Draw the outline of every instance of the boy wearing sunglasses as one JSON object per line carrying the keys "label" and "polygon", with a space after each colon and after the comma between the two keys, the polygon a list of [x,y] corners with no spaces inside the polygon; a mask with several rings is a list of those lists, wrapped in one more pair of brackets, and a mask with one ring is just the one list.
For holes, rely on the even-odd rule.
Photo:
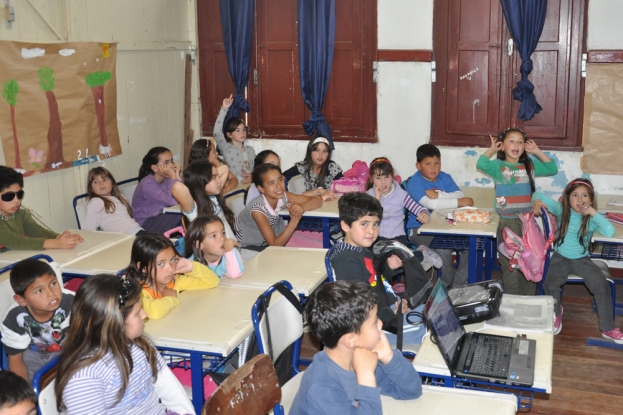
{"label": "boy wearing sunglasses", "polygon": [[10,249],[25,250],[60,249],[71,249],[83,241],[82,236],[65,231],[61,235],[40,226],[26,209],[20,209],[25,193],[23,189],[23,176],[13,169],[5,166],[0,166],[0,252]]}

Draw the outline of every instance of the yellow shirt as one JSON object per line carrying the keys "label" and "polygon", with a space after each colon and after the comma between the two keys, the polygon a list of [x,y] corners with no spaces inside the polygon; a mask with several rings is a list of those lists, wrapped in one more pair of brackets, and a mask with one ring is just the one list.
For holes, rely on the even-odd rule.
{"label": "yellow shirt", "polygon": [[[207,289],[218,286],[220,280],[216,274],[203,264],[193,261],[193,269],[188,273],[178,275],[172,282],[167,285],[168,288],[175,289],[178,294],[182,291],[188,290]],[[178,297],[167,296],[163,297],[160,293],[156,293],[151,287],[143,286],[142,293],[142,305],[149,319],[159,319],[163,317],[180,303]]]}

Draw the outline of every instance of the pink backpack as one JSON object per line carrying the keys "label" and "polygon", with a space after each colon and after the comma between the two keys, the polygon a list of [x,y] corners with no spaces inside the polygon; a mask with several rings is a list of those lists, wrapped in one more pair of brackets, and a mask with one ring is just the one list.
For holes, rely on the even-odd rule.
{"label": "pink backpack", "polygon": [[353,163],[352,168],[343,173],[343,177],[337,180],[334,180],[331,187],[331,191],[337,195],[340,196],[350,192],[365,192],[366,188],[366,183],[369,173],[369,168],[365,162],[358,160]]}
{"label": "pink backpack", "polygon": [[510,260],[509,265],[510,270],[517,269],[521,271],[528,281],[538,282],[542,281],[544,264],[548,249],[555,239],[557,231],[557,222],[555,217],[547,211],[546,212],[550,228],[549,237],[546,239],[542,229],[537,224],[533,212],[527,213],[523,213],[518,215],[523,224],[522,229],[523,237],[520,237],[507,227],[502,230],[502,240],[498,247],[499,252]]}

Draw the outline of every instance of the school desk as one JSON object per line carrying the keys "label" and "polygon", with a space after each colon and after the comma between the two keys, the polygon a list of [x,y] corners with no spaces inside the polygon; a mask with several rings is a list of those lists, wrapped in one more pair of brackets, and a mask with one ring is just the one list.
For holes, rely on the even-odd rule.
{"label": "school desk", "polygon": [[132,235],[130,238],[122,240],[115,244],[107,247],[92,255],[84,257],[76,261],[66,265],[62,269],[63,276],[87,276],[105,273],[108,274],[117,274],[124,270],[130,264],[131,250],[136,236]]}
{"label": "school desk", "polygon": [[[517,398],[511,393],[498,393],[470,390],[446,388],[428,385],[423,385],[421,398],[413,400],[397,400],[388,396],[381,395],[383,414],[399,415],[406,414],[450,414],[473,415],[515,415],[517,410]],[[293,400],[300,386],[300,382],[304,373],[304,371],[285,384],[282,388],[282,394],[281,403],[284,407],[285,413],[289,413]]]}
{"label": "school desk", "polygon": [[[323,236],[323,248],[328,249],[331,245],[331,234],[341,231],[339,220],[338,200],[334,200],[332,201],[325,201],[322,206],[316,209],[304,212],[296,230],[322,232]],[[279,212],[279,215],[285,218],[289,218],[289,213],[287,209],[284,209]]]}
{"label": "school desk", "polygon": [[[204,402],[203,379],[203,365],[202,356],[207,355],[220,359],[227,358],[253,331],[251,316],[251,309],[254,303],[262,293],[264,289],[250,289],[219,286],[211,289],[187,291],[178,294],[181,303],[160,320],[146,320],[144,331],[154,342],[159,349],[190,354],[193,404],[199,415]],[[278,294],[270,301],[277,301],[283,297]]]}
{"label": "school desk", "polygon": [[[527,331],[523,332],[519,329],[485,327],[485,322],[465,326],[466,332],[479,332],[502,335],[513,337],[519,334],[524,334],[530,339],[535,339],[537,343],[536,351],[534,384],[530,387],[507,386],[509,391],[515,390],[529,392],[530,396],[525,395],[521,396],[522,400],[530,401],[520,406],[531,406],[532,394],[538,392],[551,394],[552,390],[553,345],[554,341],[553,329],[543,332],[533,332]],[[427,333],[417,354],[413,361],[414,366],[420,375],[443,381],[444,386],[453,387],[457,378],[453,378],[447,365],[441,354],[437,345],[433,343],[430,332]],[[547,296],[539,297],[543,302],[543,306],[547,307]]]}
{"label": "school desk", "polygon": [[327,249],[278,247],[269,247],[243,264],[245,271],[241,277],[234,279],[225,277],[220,280],[220,286],[227,287],[255,288],[265,290],[277,282],[283,280],[289,281],[301,296],[308,296],[327,278],[327,274],[324,259]]}
{"label": "school desk", "polygon": [[73,249],[26,250],[11,250],[0,254],[0,267],[40,254],[44,254],[52,257],[54,261],[58,263],[62,270],[69,265],[80,260],[98,253],[123,241],[134,238],[134,235],[118,233],[69,229],[70,232],[79,234],[83,237],[84,242],[79,244]]}

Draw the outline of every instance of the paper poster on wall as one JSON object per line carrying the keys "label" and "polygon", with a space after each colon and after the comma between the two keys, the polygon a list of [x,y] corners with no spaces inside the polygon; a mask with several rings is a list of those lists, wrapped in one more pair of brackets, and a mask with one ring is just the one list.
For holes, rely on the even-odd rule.
{"label": "paper poster on wall", "polygon": [[0,136],[7,166],[19,169],[25,176],[86,164],[121,154],[116,114],[116,44],[88,42],[43,44],[7,41],[1,41],[0,46],[0,85],[2,96],[0,103]]}

